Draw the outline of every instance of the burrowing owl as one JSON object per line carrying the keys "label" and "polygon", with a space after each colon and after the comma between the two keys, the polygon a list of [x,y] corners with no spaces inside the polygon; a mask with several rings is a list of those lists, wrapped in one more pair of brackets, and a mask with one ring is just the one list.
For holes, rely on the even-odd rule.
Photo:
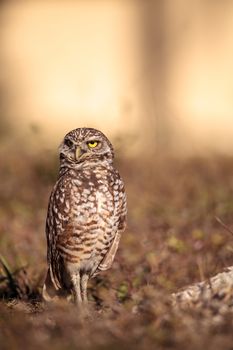
{"label": "burrowing owl", "polygon": [[118,172],[113,165],[114,152],[111,143],[103,133],[95,129],[89,128],[79,128],[67,133],[60,147],[60,170],[58,178],[50,197],[46,224],[48,271],[43,290],[43,296],[45,300],[51,300],[54,296],[65,295],[72,293],[76,302],[81,303],[87,301],[87,283],[89,278],[111,267],[115,255],[117,250],[121,234],[125,227],[126,217],[126,198],[123,182]]}

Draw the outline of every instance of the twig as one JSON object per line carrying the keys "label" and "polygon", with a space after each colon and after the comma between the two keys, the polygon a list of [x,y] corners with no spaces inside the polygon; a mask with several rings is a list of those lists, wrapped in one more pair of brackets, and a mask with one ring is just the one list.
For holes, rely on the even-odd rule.
{"label": "twig", "polygon": [[220,218],[215,216],[216,221],[223,226],[223,229],[224,227],[226,231],[227,230],[233,237],[233,232]]}
{"label": "twig", "polygon": [[0,262],[2,265],[5,272],[6,276],[8,280],[9,285],[11,289],[15,295],[18,295],[17,284],[15,281],[15,280],[9,266],[6,261],[2,255],[0,255]]}

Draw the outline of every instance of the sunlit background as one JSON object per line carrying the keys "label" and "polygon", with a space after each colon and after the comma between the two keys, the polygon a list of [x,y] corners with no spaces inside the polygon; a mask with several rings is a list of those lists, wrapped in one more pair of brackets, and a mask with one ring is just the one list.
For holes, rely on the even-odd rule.
{"label": "sunlit background", "polygon": [[128,151],[137,152],[147,148],[161,152],[174,152],[184,154],[215,152],[233,153],[233,2],[229,1],[190,0],[142,1],[125,0],[27,1],[6,1],[1,3],[0,99],[1,133],[3,138],[10,129],[25,140],[36,131],[42,141],[41,145],[52,149],[57,145],[64,134],[71,129],[82,126],[92,126],[102,130],[113,139],[117,137],[127,141]]}
{"label": "sunlit background", "polygon": [[[210,350],[232,349],[233,309],[233,292],[232,283],[224,287],[221,279],[219,294],[215,290],[216,274],[233,265],[232,243],[233,217],[233,0],[9,0],[0,0],[0,350],[33,349],[48,350],[95,349],[171,349],[175,350],[192,349]],[[50,193],[58,177],[59,160],[57,148],[65,134],[72,129],[83,126],[94,127],[103,130],[113,143],[116,155],[115,165],[124,180],[128,203],[127,228],[122,237],[112,268],[92,279],[88,286],[90,313],[67,304],[44,305],[41,301],[42,287],[47,273],[45,224]],[[199,297],[188,301],[190,310],[171,303],[171,294],[186,286],[204,280],[208,283],[197,286]],[[57,234],[66,234],[66,222],[72,230],[72,215],[68,213],[62,225],[64,232],[55,229]],[[70,193],[67,189],[65,197],[77,204],[73,181]],[[67,182],[71,178],[68,171],[64,175]],[[193,295],[188,288],[187,297]]]}

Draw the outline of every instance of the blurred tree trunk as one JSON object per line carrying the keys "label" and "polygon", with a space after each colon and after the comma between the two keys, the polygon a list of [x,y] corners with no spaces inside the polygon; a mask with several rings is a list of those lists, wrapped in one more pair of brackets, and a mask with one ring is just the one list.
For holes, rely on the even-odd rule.
{"label": "blurred tree trunk", "polygon": [[[9,130],[9,122],[6,115],[6,105],[7,95],[3,86],[4,86],[4,81],[3,83],[4,76],[4,72],[2,67],[4,67],[3,61],[3,57],[1,55],[0,58],[0,68],[1,66],[0,75],[0,139],[4,138],[8,134]],[[4,10],[4,6],[8,4],[6,0],[0,0],[0,23],[2,22],[2,11]],[[0,38],[2,37],[2,28],[0,24]]]}
{"label": "blurred tree trunk", "polygon": [[143,126],[145,129],[145,137],[152,152],[164,153],[170,150],[172,142],[171,137],[171,131],[170,116],[168,102],[168,62],[169,58],[168,55],[169,41],[167,27],[166,5],[164,0],[145,0],[139,4],[141,31],[142,35],[140,39],[141,54],[141,58],[143,69],[143,86],[141,98],[141,106]]}

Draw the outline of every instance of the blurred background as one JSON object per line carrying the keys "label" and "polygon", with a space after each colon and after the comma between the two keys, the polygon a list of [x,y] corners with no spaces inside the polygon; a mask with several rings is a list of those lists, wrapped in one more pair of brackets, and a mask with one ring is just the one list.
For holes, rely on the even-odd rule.
{"label": "blurred background", "polygon": [[127,151],[134,153],[147,147],[150,151],[173,152],[180,154],[192,154],[214,152],[232,153],[233,149],[233,100],[232,96],[233,86],[233,5],[232,1],[188,0],[134,0],[113,0],[39,1],[39,0],[1,1],[0,14],[1,18],[0,85],[0,125],[2,138],[11,131],[17,134],[23,143],[28,143],[31,136],[37,135],[36,148],[39,137],[41,147],[52,149],[57,146],[64,134],[74,127],[91,126],[101,129],[111,137],[119,137],[127,142]]}
{"label": "blurred background", "polygon": [[[0,0],[0,325],[0,342],[4,350],[18,349],[20,343],[30,349],[77,349],[77,344],[84,350],[89,343],[88,349],[130,349],[126,342],[134,344],[133,349],[175,348],[180,349],[209,349],[232,348],[232,313],[220,327],[219,318],[212,328],[206,328],[206,319],[214,321],[216,306],[203,317],[198,311],[196,316],[174,318],[169,296],[180,288],[201,280],[207,280],[216,273],[233,264],[232,236],[216,221],[217,216],[231,229],[233,224],[233,1],[225,0],[29,0]],[[100,322],[88,322],[87,328],[78,322],[78,313],[55,310],[45,321],[44,312],[38,315],[42,287],[47,269],[45,224],[48,201],[58,173],[58,146],[65,134],[74,128],[83,126],[99,128],[110,138],[116,150],[116,166],[124,179],[128,201],[128,224],[111,270],[93,279],[89,285],[89,302],[98,310]],[[21,317],[4,316],[2,306],[8,305],[16,311],[31,309]],[[232,290],[227,298],[232,308]],[[212,346],[217,338],[216,347]]]}
{"label": "blurred background", "polygon": [[[210,256],[207,270],[220,263],[219,267],[229,264],[229,250],[224,250],[215,262],[217,249],[224,248],[228,235],[222,240],[221,229],[215,219],[216,214],[231,224],[233,208],[233,182],[232,178],[233,128],[233,5],[232,1],[186,0],[114,0],[38,1],[0,1],[1,32],[0,69],[0,144],[1,179],[0,186],[0,253],[15,266],[28,265],[36,271],[32,276],[46,273],[46,245],[44,231],[47,205],[50,192],[57,178],[58,160],[57,148],[65,134],[73,128],[87,126],[99,128],[110,137],[116,149],[116,162],[126,184],[129,205],[128,228],[123,251],[127,265],[141,259],[143,264],[148,251],[150,264],[151,246],[146,243],[133,248],[136,243],[151,241],[153,255],[165,245],[165,258],[168,271],[161,270],[161,274],[176,280],[177,274],[169,273],[174,258],[169,249],[169,243],[187,254],[185,259],[193,259],[198,268],[195,272],[186,271],[188,263],[182,263],[181,275],[173,285],[180,285],[193,280],[193,273],[204,279],[205,266],[199,261],[209,250]],[[195,250],[196,235],[201,239],[199,257],[196,261]],[[185,246],[183,240],[192,246],[193,256]],[[42,263],[39,271],[35,262]]]}

